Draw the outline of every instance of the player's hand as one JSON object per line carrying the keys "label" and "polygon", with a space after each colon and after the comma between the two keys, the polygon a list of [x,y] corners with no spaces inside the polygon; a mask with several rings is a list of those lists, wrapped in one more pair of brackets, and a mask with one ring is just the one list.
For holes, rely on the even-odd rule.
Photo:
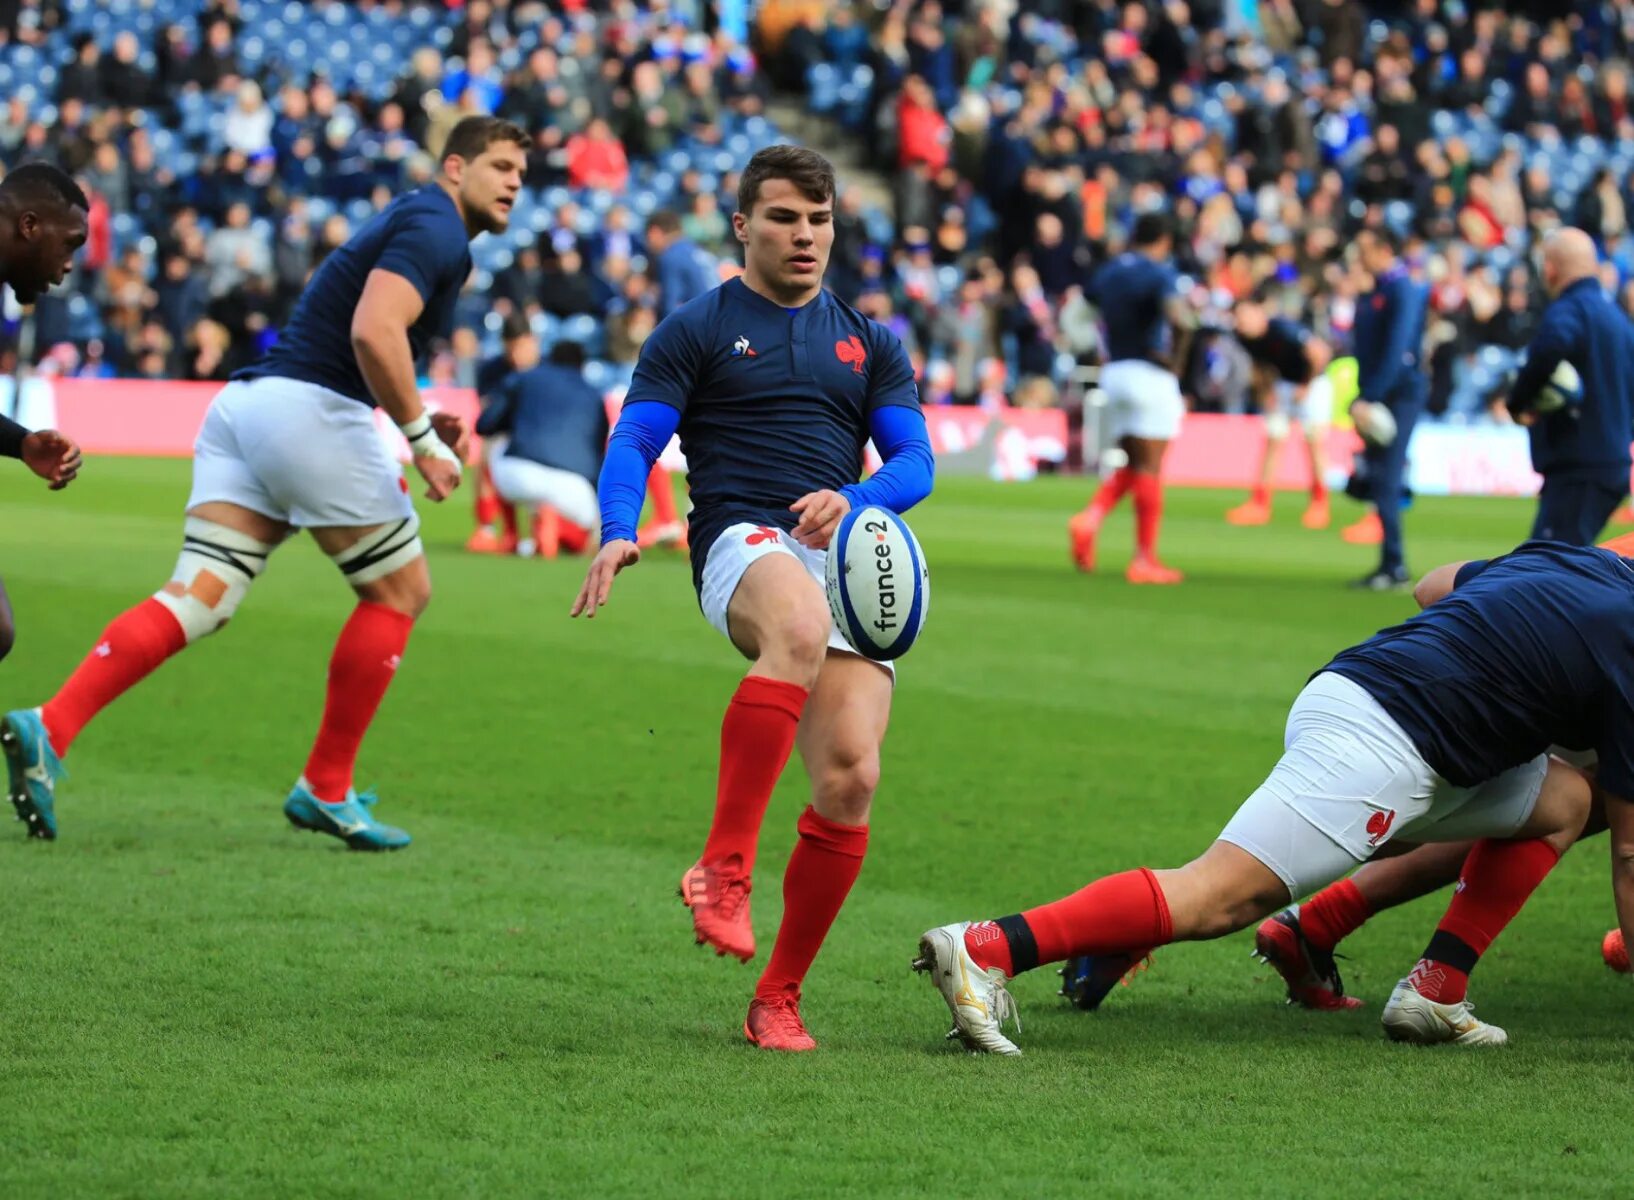
{"label": "player's hand", "polygon": [[450,453],[446,457],[442,455],[414,456],[413,463],[427,484],[426,497],[434,502],[440,502],[452,494],[462,480],[461,462]]}
{"label": "player's hand", "polygon": [[430,414],[433,429],[444,445],[451,449],[461,463],[468,461],[470,446],[470,434],[461,417],[453,413],[439,411]]}
{"label": "player's hand", "polygon": [[638,562],[641,556],[639,548],[635,542],[625,539],[614,539],[601,547],[591,564],[584,582],[570,610],[570,617],[586,616],[593,619],[598,608],[606,605],[614,578],[621,570]]}
{"label": "player's hand", "polygon": [[76,477],[82,463],[81,452],[77,444],[56,430],[44,430],[31,433],[24,438],[21,449],[21,460],[37,475],[49,482],[51,490],[62,490]]}
{"label": "player's hand", "polygon": [[841,493],[830,490],[822,490],[805,495],[791,505],[790,510],[800,515],[800,519],[792,534],[796,541],[810,549],[826,549],[840,522],[851,510],[850,501]]}

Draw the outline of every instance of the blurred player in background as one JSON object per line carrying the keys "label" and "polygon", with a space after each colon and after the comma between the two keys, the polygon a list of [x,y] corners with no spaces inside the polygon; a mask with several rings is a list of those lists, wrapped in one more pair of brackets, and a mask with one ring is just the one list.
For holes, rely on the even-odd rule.
{"label": "blurred player in background", "polygon": [[458,294],[472,266],[468,242],[481,232],[504,230],[522,181],[528,137],[516,125],[475,116],[452,127],[437,181],[399,197],[325,260],[306,287],[276,347],[217,393],[198,436],[181,554],[170,583],[108,625],[83,663],[42,707],[10,711],[0,724],[15,805],[33,837],[56,837],[54,786],[63,773],[60,761],[91,718],[179,650],[225,626],[276,547],[295,529],[306,528],[353,588],[359,600],[332,653],[323,718],[307,764],[283,809],[297,827],[332,834],[356,850],[387,850],[408,844],[406,832],[377,823],[351,781],[358,749],[404,653],[412,625],[430,600],[430,579],[407,481],[375,429],[373,406],[382,406],[403,433],[431,500],[442,501],[460,484],[466,432],[456,417],[425,412],[416,387],[415,362],[433,339],[449,335]]}
{"label": "blurred player in background", "polygon": [[[600,524],[596,485],[608,435],[607,407],[602,394],[583,379],[585,349],[575,341],[561,340],[552,346],[548,360],[508,375],[492,391],[476,427],[483,438],[502,438],[504,445],[487,460],[500,499],[525,512],[530,536],[517,545],[517,554],[553,558],[561,551],[583,553],[593,541]],[[538,359],[537,343],[521,357]]]}
{"label": "blurred player in background", "polygon": [[[1550,299],[1506,403],[1506,413],[1530,427],[1531,463],[1544,480],[1531,537],[1591,545],[1630,490],[1630,441],[1634,434],[1634,325],[1606,294],[1600,282],[1596,249],[1592,238],[1582,230],[1569,228],[1552,233],[1543,242],[1542,281]],[[1549,378],[1563,361],[1571,364],[1578,373],[1582,393],[1551,412],[1539,408]]]}
{"label": "blurred player in background", "polygon": [[1304,688],[1289,714],[1283,758],[1202,856],[1176,871],[1135,870],[1100,880],[1062,900],[994,921],[943,926],[923,934],[918,968],[930,971],[954,1017],[956,1030],[973,1049],[1016,1054],[999,1021],[1014,1009],[1003,984],[1018,972],[1079,955],[1123,956],[1130,965],[1159,944],[1224,936],[1341,877],[1391,844],[1480,840],[1464,867],[1463,886],[1421,961],[1396,987],[1382,1017],[1388,1034],[1403,1041],[1502,1044],[1506,1033],[1473,1017],[1463,991],[1474,964],[1584,827],[1591,809],[1591,788],[1580,772],[1545,753],[1552,744],[1598,754],[1597,779],[1614,839],[1613,878],[1621,927],[1634,928],[1634,804],[1621,798],[1634,795],[1634,563],[1608,550],[1532,541],[1500,559],[1441,567],[1431,578],[1451,596],[1332,659]]}
{"label": "blurred player in background", "polygon": [[1357,235],[1360,263],[1374,279],[1373,291],[1361,298],[1355,318],[1354,341],[1360,396],[1353,407],[1373,404],[1387,409],[1395,432],[1387,442],[1367,441],[1364,453],[1374,514],[1346,532],[1349,541],[1372,541],[1375,520],[1381,552],[1379,566],[1354,585],[1375,591],[1406,587],[1410,581],[1403,548],[1402,513],[1408,450],[1413,430],[1427,402],[1427,379],[1420,365],[1429,301],[1429,287],[1412,278],[1400,254],[1400,241],[1390,230],[1369,229]]}
{"label": "blurred player in background", "polygon": [[1262,525],[1270,522],[1272,507],[1272,480],[1280,453],[1293,421],[1297,421],[1305,439],[1311,476],[1310,500],[1301,522],[1308,529],[1325,529],[1331,521],[1323,440],[1332,422],[1333,390],[1325,372],[1332,355],[1328,345],[1295,320],[1270,314],[1264,295],[1238,304],[1234,311],[1234,332],[1253,362],[1252,388],[1264,420],[1266,438],[1257,482],[1250,500],[1228,512],[1225,518],[1234,525]]}
{"label": "blurred player in background", "polygon": [[[695,507],[690,531],[694,582],[705,618],[753,663],[724,714],[715,816],[701,856],[680,884],[698,942],[747,962],[756,952],[748,902],[759,834],[771,793],[796,744],[811,781],[812,801],[798,820],[799,838],[784,875],[784,913],[777,940],[744,1022],[747,1039],[764,1048],[794,1052],[816,1048],[798,1010],[803,979],[861,869],[893,690],[893,670],[854,653],[832,621],[824,591],[825,549],[841,518],[854,507],[874,503],[902,513],[930,493],[934,464],[911,366],[899,339],[822,289],[833,240],[834,171],[826,158],[802,147],[775,146],[755,154],[742,174],[733,231],[745,248],[745,273],[671,314],[646,341],[600,477],[603,543],[571,611],[593,617],[606,602],[616,573],[640,560],[634,532],[649,469],[677,429],[688,460]],[[858,484],[864,446],[871,437],[885,463],[870,479]]]}
{"label": "blurred player in background", "polygon": [[1178,276],[1171,263],[1173,236],[1170,218],[1160,213],[1144,213],[1135,220],[1130,249],[1104,266],[1093,279],[1091,292],[1106,328],[1107,361],[1100,374],[1100,387],[1107,395],[1111,439],[1124,450],[1128,462],[1105,481],[1089,505],[1069,522],[1073,558],[1080,570],[1093,571],[1100,526],[1126,493],[1133,493],[1136,518],[1136,553],[1125,574],[1131,584],[1174,584],[1184,576],[1158,561],[1157,546],[1163,506],[1162,467],[1167,447],[1179,431],[1186,410],[1177,373],[1185,362],[1196,315],[1177,291]]}
{"label": "blurred player in background", "polygon": [[[494,459],[504,453],[506,442],[505,434],[484,435],[481,445],[481,462],[473,488],[476,527],[464,546],[472,553],[511,554],[516,551],[520,540],[515,506],[504,501],[494,484],[491,470]],[[509,376],[533,369],[540,362],[540,343],[525,315],[513,312],[505,318],[502,328],[502,351],[500,355],[483,363],[477,372],[476,387],[484,405],[490,402],[496,388]]]}
{"label": "blurred player in background", "polygon": [[[65,278],[77,253],[87,240],[89,201],[67,173],[52,165],[38,162],[19,166],[0,179],[0,282],[10,287],[20,304],[28,305]],[[49,482],[51,490],[61,490],[74,480],[82,463],[78,445],[56,430],[33,431],[0,415],[0,457],[20,459],[33,473]],[[4,586],[0,583],[0,660],[10,653],[15,641],[15,620]]]}

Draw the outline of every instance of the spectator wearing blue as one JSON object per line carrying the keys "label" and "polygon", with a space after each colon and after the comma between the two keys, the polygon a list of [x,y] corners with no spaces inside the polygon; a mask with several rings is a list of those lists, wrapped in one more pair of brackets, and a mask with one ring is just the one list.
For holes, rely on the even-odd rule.
{"label": "spectator wearing blue", "polygon": [[[1551,299],[1506,403],[1508,413],[1530,428],[1532,464],[1544,480],[1531,538],[1592,545],[1614,511],[1628,494],[1631,468],[1630,440],[1634,435],[1634,326],[1602,289],[1594,240],[1584,229],[1568,228],[1551,233],[1543,245],[1542,282]],[[1560,363],[1571,363],[1582,384],[1575,397],[1547,387]]]}
{"label": "spectator wearing blue", "polygon": [[[477,432],[485,438],[508,437],[504,450],[489,461],[494,486],[503,500],[533,513],[532,536],[518,543],[517,554],[554,557],[559,548],[576,554],[588,547],[600,523],[596,486],[610,428],[603,394],[583,379],[584,347],[565,339],[552,346],[548,361],[511,373],[495,386],[477,423]],[[513,361],[536,361],[538,356],[506,347]],[[534,338],[531,332],[518,332],[517,338]]]}
{"label": "spectator wearing blue", "polygon": [[646,242],[658,288],[658,311],[660,320],[689,301],[714,289],[720,282],[714,259],[684,235],[681,217],[672,211],[661,210],[652,214],[646,225]]}
{"label": "spectator wearing blue", "polygon": [[1357,581],[1356,586],[1378,591],[1407,586],[1411,580],[1404,559],[1402,516],[1407,453],[1413,429],[1424,410],[1428,388],[1421,361],[1429,298],[1429,287],[1413,279],[1401,257],[1398,237],[1387,228],[1366,229],[1356,239],[1362,267],[1374,278],[1373,290],[1359,302],[1354,325],[1354,347],[1358,370],[1359,404],[1377,404],[1387,408],[1394,422],[1395,435],[1383,445],[1370,441],[1363,452],[1373,500],[1382,532],[1380,564],[1375,571]]}

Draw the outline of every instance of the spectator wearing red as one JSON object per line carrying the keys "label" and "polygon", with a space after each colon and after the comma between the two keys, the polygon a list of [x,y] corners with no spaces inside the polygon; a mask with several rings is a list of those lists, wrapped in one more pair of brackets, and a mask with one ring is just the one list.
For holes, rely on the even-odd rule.
{"label": "spectator wearing red", "polygon": [[567,146],[569,182],[576,188],[589,187],[618,192],[626,188],[629,177],[629,165],[623,143],[613,135],[607,122],[598,118],[589,123],[584,132],[569,139]]}
{"label": "spectator wearing red", "polygon": [[898,145],[899,165],[905,169],[922,163],[932,175],[940,170],[948,163],[950,136],[949,127],[926,81],[917,74],[906,77],[898,104]]}

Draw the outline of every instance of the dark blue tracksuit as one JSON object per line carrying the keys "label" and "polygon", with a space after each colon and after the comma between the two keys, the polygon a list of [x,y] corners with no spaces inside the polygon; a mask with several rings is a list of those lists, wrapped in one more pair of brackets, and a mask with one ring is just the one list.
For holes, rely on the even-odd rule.
{"label": "dark blue tracksuit", "polygon": [[1400,263],[1378,277],[1374,291],[1361,299],[1354,326],[1354,344],[1360,397],[1387,405],[1395,419],[1398,433],[1389,447],[1367,446],[1365,456],[1371,479],[1371,497],[1377,508],[1384,533],[1380,571],[1395,573],[1404,569],[1401,522],[1401,509],[1407,453],[1414,426],[1422,413],[1427,396],[1427,381],[1420,366],[1429,295],[1429,287],[1412,279]]}
{"label": "dark blue tracksuit", "polygon": [[1532,463],[1544,481],[1531,538],[1592,545],[1608,519],[1630,490],[1630,441],[1634,434],[1634,326],[1606,295],[1596,278],[1585,278],[1566,288],[1546,309],[1507,404],[1517,415],[1532,407],[1539,391],[1562,360],[1571,362],[1582,381],[1582,401],[1540,416],[1530,430]]}

